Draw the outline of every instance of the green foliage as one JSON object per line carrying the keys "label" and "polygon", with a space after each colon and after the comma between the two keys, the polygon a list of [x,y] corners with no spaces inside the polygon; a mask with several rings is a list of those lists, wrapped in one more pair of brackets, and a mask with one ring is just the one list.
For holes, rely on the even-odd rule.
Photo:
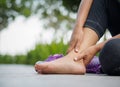
{"label": "green foliage", "polygon": [[[75,19],[70,17],[70,13],[76,13],[78,8],[78,6],[80,2],[80,0],[0,0],[0,30],[1,30],[7,26],[9,22],[10,22],[15,19],[15,17],[19,15],[24,15],[22,16],[28,17],[35,14],[39,14],[41,19],[47,19],[43,21],[45,21],[45,25],[46,29],[51,27],[55,29],[60,29],[62,24],[62,28],[63,27],[62,23],[65,25],[64,28],[72,29],[72,27],[75,21]],[[58,53],[62,53],[65,55],[67,47],[69,46],[65,45],[64,44],[62,39],[61,42],[57,43],[54,41],[50,44],[37,44],[35,48],[36,49],[31,50],[26,54],[28,55],[18,55],[14,56],[8,55],[0,55],[0,63],[9,63],[26,64],[34,64],[36,61],[41,60],[45,60],[49,55]]]}
{"label": "green foliage", "polygon": [[34,64],[36,61],[41,60],[43,61],[44,60],[47,58],[48,58],[49,55],[52,55],[57,53],[58,54],[64,54],[65,55],[68,45],[64,45],[63,41],[61,39],[61,42],[57,43],[54,41],[50,44],[37,44],[34,50],[29,51],[27,55],[27,59],[26,64]]}
{"label": "green foliage", "polygon": [[13,57],[9,55],[0,55],[0,63],[5,63],[6,64],[13,63]]}
{"label": "green foliage", "polygon": [[56,43],[56,41],[54,41],[50,44],[37,44],[34,49],[29,51],[27,54],[28,55],[18,55],[14,56],[6,55],[0,55],[0,63],[5,63],[6,64],[10,63],[21,64],[35,64],[36,61],[42,61],[46,59],[46,57],[47,59],[49,55],[58,54],[64,54],[64,56],[68,47],[68,45],[65,45],[63,42],[63,40],[60,41],[62,42]]}
{"label": "green foliage", "polygon": [[26,17],[28,17],[35,14],[39,14],[41,19],[47,19],[46,25],[48,25],[45,27],[55,27],[53,28],[58,29],[60,27],[60,23],[62,23],[66,19],[70,26],[74,21],[69,15],[71,12],[75,12],[76,13],[79,6],[79,4],[81,0],[0,0],[0,30],[4,29],[8,24],[10,22],[14,20],[18,15],[22,15]]}
{"label": "green foliage", "polygon": [[14,62],[12,63],[21,64],[25,64],[26,62],[26,55],[18,55],[14,56]]}
{"label": "green foliage", "polygon": [[[50,1],[47,0],[42,1],[45,3],[43,4],[38,4],[38,5],[37,9],[36,8],[37,13],[41,13],[41,18],[44,19],[48,19],[46,20],[45,20],[45,24],[44,25],[45,29],[48,29],[52,27],[52,28],[57,29],[61,29],[61,24],[64,22],[66,22],[65,28],[68,29],[72,29],[73,25],[75,21],[75,19],[71,18],[70,15],[73,11],[71,11],[64,7],[67,5],[62,6],[64,5],[62,4],[66,1],[64,0],[48,0]],[[75,0],[71,1],[71,2],[75,2],[73,1]],[[40,10],[39,12],[38,10],[39,8]],[[73,5],[69,6],[72,7],[72,6]],[[68,1],[70,0],[65,0]]]}
{"label": "green foliage", "polygon": [[77,12],[77,11],[79,7],[79,3],[80,5],[81,0],[63,0],[63,5],[68,11]]}
{"label": "green foliage", "polygon": [[32,12],[32,8],[31,7],[34,0],[0,0],[0,30],[1,30],[8,25],[9,21],[14,20],[16,16],[20,15],[24,15],[26,17],[30,16]]}

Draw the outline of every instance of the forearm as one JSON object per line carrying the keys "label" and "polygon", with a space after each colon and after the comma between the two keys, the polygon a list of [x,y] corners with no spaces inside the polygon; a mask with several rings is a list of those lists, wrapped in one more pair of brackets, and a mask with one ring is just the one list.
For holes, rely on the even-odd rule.
{"label": "forearm", "polygon": [[88,15],[90,9],[92,4],[93,0],[82,0],[80,5],[79,8],[77,16],[76,25],[76,27],[83,27]]}
{"label": "forearm", "polygon": [[96,45],[97,51],[100,51],[102,49],[106,42],[107,42],[112,39],[119,38],[120,38],[120,34],[117,35],[107,40]]}
{"label": "forearm", "polygon": [[92,59],[94,55],[95,56],[97,52],[99,52],[108,41],[112,39],[119,38],[120,38],[120,34],[117,35],[107,40],[96,45],[91,46],[88,48],[87,48],[83,51],[82,52],[78,58],[74,60],[81,60],[79,59],[84,58],[85,60],[84,59],[84,64],[87,66]]}
{"label": "forearm", "polygon": [[88,15],[90,8],[92,4],[92,1],[94,0],[82,0],[80,5],[79,8],[76,21],[74,29],[71,37],[70,44],[69,49],[68,47],[67,53],[68,53],[73,49],[76,51],[74,52],[78,52],[80,48],[80,46],[82,42],[83,38],[85,32],[83,31],[85,30],[84,27],[83,27]]}

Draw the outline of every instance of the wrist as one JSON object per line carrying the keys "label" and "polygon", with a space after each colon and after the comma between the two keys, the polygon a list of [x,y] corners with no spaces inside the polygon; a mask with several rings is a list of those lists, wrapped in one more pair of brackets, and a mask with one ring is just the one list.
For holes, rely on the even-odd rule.
{"label": "wrist", "polygon": [[76,23],[74,28],[77,29],[83,30],[83,25],[82,25],[79,23],[80,24]]}
{"label": "wrist", "polygon": [[100,46],[99,45],[95,45],[95,48],[97,52],[100,51]]}

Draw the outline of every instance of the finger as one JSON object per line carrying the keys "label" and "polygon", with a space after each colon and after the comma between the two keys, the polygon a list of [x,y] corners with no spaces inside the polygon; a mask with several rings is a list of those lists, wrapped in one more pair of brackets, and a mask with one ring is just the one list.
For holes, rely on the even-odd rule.
{"label": "finger", "polygon": [[78,61],[84,58],[84,54],[80,54],[79,56],[74,58],[74,61]]}
{"label": "finger", "polygon": [[79,52],[79,48],[75,47],[74,51],[77,53]]}
{"label": "finger", "polygon": [[78,41],[75,47],[75,50],[74,50],[77,54],[79,52],[80,46],[80,44],[81,46],[80,41]]}
{"label": "finger", "polygon": [[71,41],[69,45],[69,47],[67,51],[67,54],[74,49],[76,42],[77,41]]}
{"label": "finger", "polygon": [[86,59],[84,59],[84,63],[86,67],[90,62],[90,59],[89,61],[86,57]]}
{"label": "finger", "polygon": [[72,47],[69,47],[67,51],[67,55],[72,49]]}
{"label": "finger", "polygon": [[88,65],[88,61],[86,60],[84,60],[85,67],[86,66]]}
{"label": "finger", "polygon": [[87,66],[90,62],[92,59],[91,57],[91,59],[89,58],[90,59],[86,58],[84,60],[84,64]]}

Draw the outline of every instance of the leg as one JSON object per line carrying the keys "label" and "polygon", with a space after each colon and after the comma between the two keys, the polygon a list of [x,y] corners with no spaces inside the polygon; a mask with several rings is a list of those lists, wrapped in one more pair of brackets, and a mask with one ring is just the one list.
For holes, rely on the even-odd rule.
{"label": "leg", "polygon": [[100,57],[99,55],[101,65],[102,67],[103,72],[109,75],[120,75],[120,39],[115,39],[108,41],[103,48],[100,53]]}
{"label": "leg", "polygon": [[120,3],[118,3],[118,0],[108,0],[107,4],[108,2],[107,7],[108,21],[108,28],[112,35],[113,36],[114,36],[120,33],[120,24],[119,26],[120,22]]}
{"label": "leg", "polygon": [[[64,57],[51,62],[47,62],[42,64],[37,64],[35,65],[35,69],[40,73],[57,73],[64,74],[62,73],[67,74],[84,74],[86,71],[85,66],[83,62],[83,60],[81,60],[77,62],[73,61],[74,59],[78,54],[79,53],[75,53],[74,50],[72,51]],[[81,51],[94,44],[97,42],[98,38],[97,34],[91,29],[86,29],[85,27],[84,33],[85,31],[84,38],[84,39],[81,45],[80,50]]]}
{"label": "leg", "polygon": [[74,62],[72,58],[75,58],[73,57],[77,54],[73,51],[70,52],[70,53],[62,58],[49,62],[48,62],[41,64],[37,64],[36,63],[35,68],[38,72],[39,73],[51,73],[66,74],[84,74],[85,72],[85,67],[83,63],[83,61],[80,61],[76,63],[77,62]]}
{"label": "leg", "polygon": [[[106,16],[104,17],[103,15],[103,18],[99,18],[99,15],[96,15],[102,13],[98,11],[102,11],[105,9],[102,7],[103,5],[104,7],[103,2],[104,0],[94,0],[94,4],[93,4],[91,9],[90,12],[90,13],[87,20],[89,21],[87,22],[86,22],[84,30],[84,35],[83,40],[81,44],[79,52],[80,51],[81,51],[92,45],[93,45],[98,41],[98,37],[102,36],[103,32],[104,33],[106,25],[105,25],[106,23],[105,21],[107,20],[102,20],[106,18]],[[76,74],[84,74],[85,72],[85,66],[83,62],[83,60],[77,61],[79,62],[74,62],[73,60],[78,54],[79,53],[75,53],[74,50],[69,53],[69,54],[62,58],[51,62],[40,64],[36,64],[35,67],[36,70],[42,73],[65,73],[69,74],[67,73]],[[94,11],[96,12],[95,17],[97,18],[94,18],[94,16],[90,14],[94,14]],[[96,7],[101,9],[102,10],[95,9],[95,10],[92,9],[97,8]],[[99,4],[102,4],[102,5],[101,7],[101,5],[97,5]],[[105,10],[104,12],[101,12],[105,14]],[[98,19],[99,20],[94,20],[94,19]],[[100,20],[102,21],[97,21]],[[102,28],[100,27],[103,26]],[[100,3],[98,2],[100,1]],[[105,23],[103,23],[104,21]]]}
{"label": "leg", "polygon": [[108,18],[107,20],[108,17],[107,12],[107,8],[106,10],[107,6],[106,1],[108,0],[93,0],[93,3],[89,13],[88,17],[84,26],[87,27],[92,28],[90,29],[94,30],[97,34],[100,39],[105,32],[106,28],[108,28]]}

